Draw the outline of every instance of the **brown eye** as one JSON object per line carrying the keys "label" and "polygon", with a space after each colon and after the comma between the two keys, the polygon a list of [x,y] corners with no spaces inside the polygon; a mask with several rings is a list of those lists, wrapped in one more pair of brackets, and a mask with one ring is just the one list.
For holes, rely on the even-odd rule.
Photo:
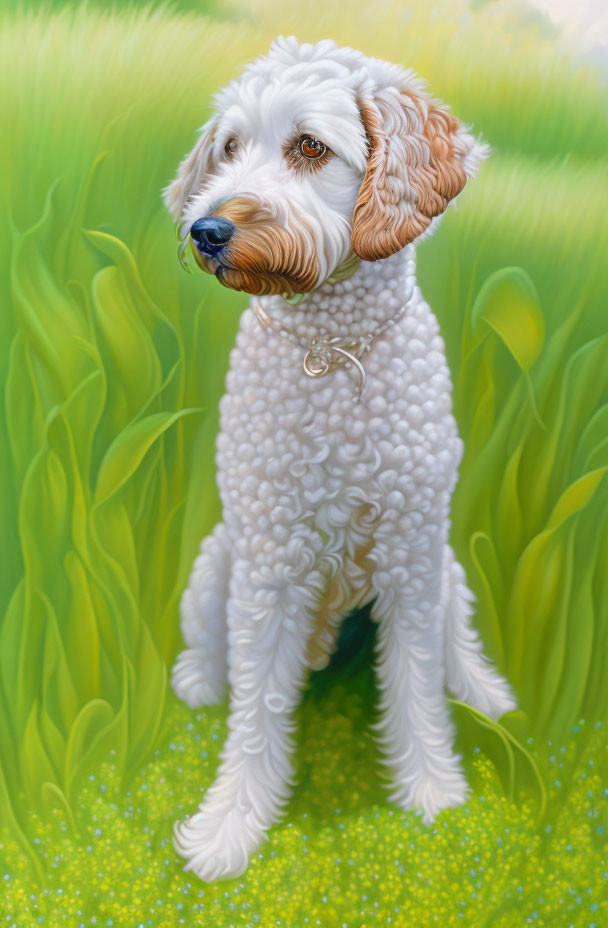
{"label": "brown eye", "polygon": [[321,142],[309,136],[302,136],[299,141],[298,146],[300,153],[305,157],[312,160],[317,159],[324,155],[328,148]]}
{"label": "brown eye", "polygon": [[224,146],[224,152],[227,157],[230,158],[235,154],[238,148],[238,142],[236,138],[232,137],[233,138],[228,139]]}

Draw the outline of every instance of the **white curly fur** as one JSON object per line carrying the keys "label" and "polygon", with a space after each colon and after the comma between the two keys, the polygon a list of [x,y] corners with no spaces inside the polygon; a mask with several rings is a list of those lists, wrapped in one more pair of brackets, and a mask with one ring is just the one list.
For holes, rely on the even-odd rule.
{"label": "white curly fur", "polygon": [[[181,603],[182,628],[187,647],[173,669],[174,692],[191,707],[220,701],[227,679],[230,691],[229,731],[217,777],[194,816],[175,826],[175,846],[201,880],[238,876],[286,803],[292,782],[292,715],[310,666],[321,667],[332,654],[340,618],[354,604],[375,600],[372,614],[378,625],[376,670],[381,698],[378,739],[392,773],[393,799],[404,809],[422,808],[426,824],[442,809],[463,803],[468,788],[452,743],[454,736],[444,688],[495,719],[516,706],[508,685],[487,660],[471,623],[471,595],[448,542],[450,499],[463,449],[451,410],[451,384],[438,324],[416,285],[414,244],[384,259],[361,262],[351,277],[333,284],[326,279],[348,255],[353,210],[366,165],[366,141],[353,94],[394,83],[425,93],[410,73],[327,42],[301,46],[292,38],[279,40],[218,98],[219,119],[228,114],[232,130],[247,134],[247,153],[238,164],[210,168],[206,157],[185,163],[165,197],[176,218],[191,223],[237,192],[251,191],[279,208],[287,223],[308,210],[320,277],[295,309],[278,294],[258,298],[275,325],[303,337],[369,333],[407,304],[398,322],[375,342],[364,360],[368,380],[360,402],[353,402],[354,369],[345,367],[313,380],[302,371],[303,348],[261,326],[251,307],[243,314],[222,401],[216,463],[224,520],[203,543]],[[319,175],[307,180],[290,178],[268,140],[274,131],[280,138],[300,101],[296,121],[300,130],[314,131],[337,153]],[[472,176],[486,151],[462,130],[464,168]]]}

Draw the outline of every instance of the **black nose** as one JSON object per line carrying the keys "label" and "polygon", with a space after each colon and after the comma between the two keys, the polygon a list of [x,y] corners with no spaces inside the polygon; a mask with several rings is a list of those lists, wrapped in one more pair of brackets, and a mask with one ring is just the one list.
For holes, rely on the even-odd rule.
{"label": "black nose", "polygon": [[211,217],[200,219],[195,221],[191,227],[190,232],[192,238],[195,242],[199,251],[212,256],[229,242],[235,231],[235,227],[234,223],[227,219],[219,217]]}

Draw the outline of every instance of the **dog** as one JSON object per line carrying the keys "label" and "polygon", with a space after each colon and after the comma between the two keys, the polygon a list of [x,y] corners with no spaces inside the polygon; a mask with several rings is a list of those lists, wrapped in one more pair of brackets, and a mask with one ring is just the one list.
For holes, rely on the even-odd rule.
{"label": "dog", "polygon": [[408,70],[325,40],[310,45],[279,36],[269,50],[215,96],[214,114],[163,196],[180,232],[183,258],[189,244],[197,264],[226,287],[252,294],[230,357],[216,455],[223,520],[203,542],[181,602],[181,627],[187,648],[179,655],[171,676],[174,692],[192,708],[219,702],[230,684],[229,730],[217,776],[196,813],[175,826],[175,846],[193,872],[204,881],[240,876],[269,828],[282,814],[292,786],[293,714],[310,668],[325,667],[334,649],[341,619],[353,607],[373,601],[371,615],[377,626],[375,670],[380,694],[378,740],[395,786],[391,798],[403,809],[421,809],[426,825],[442,810],[465,803],[469,789],[453,744],[454,732],[444,687],[494,720],[517,706],[512,690],[485,655],[471,620],[473,597],[448,541],[450,500],[463,450],[451,409],[451,382],[438,324],[415,282],[415,244],[432,233],[449,203],[454,201],[490,151]]}

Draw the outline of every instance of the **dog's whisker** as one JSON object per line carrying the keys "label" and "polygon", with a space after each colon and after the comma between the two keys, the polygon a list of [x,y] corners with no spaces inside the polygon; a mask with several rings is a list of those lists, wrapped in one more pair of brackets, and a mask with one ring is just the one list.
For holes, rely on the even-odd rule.
{"label": "dog's whisker", "polygon": [[188,273],[192,273],[187,257],[187,253],[189,236],[189,223],[176,223],[176,236],[178,240],[178,245],[177,249],[178,261],[182,268]]}

